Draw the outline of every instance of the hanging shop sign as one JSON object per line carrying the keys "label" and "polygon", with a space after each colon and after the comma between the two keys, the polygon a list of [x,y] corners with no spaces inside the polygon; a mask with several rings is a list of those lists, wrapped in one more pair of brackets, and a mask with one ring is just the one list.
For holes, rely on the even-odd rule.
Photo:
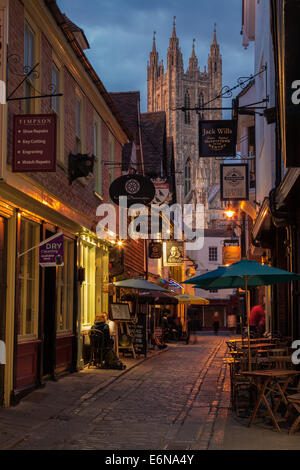
{"label": "hanging shop sign", "polygon": [[[284,30],[283,37],[278,46],[280,57],[284,63],[282,64],[284,72],[280,77],[279,84],[281,91],[281,99],[283,116],[285,117],[282,128],[282,138],[286,167],[300,167],[300,141],[299,137],[300,119],[300,71],[299,60],[295,59],[299,57],[300,47],[300,31],[299,27],[300,5],[297,0],[285,0],[283,16],[284,20]],[[284,51],[282,51],[282,44],[284,44]]]}
{"label": "hanging shop sign", "polygon": [[195,268],[188,268],[186,271],[186,275],[189,279],[190,278],[196,275],[196,271]]}
{"label": "hanging shop sign", "polygon": [[150,242],[149,245],[149,258],[154,259],[160,259],[162,256],[162,243],[158,242]]}
{"label": "hanging shop sign", "polygon": [[224,242],[224,247],[233,246],[239,246],[239,239],[225,239]]}
{"label": "hanging shop sign", "polygon": [[123,196],[127,196],[127,208],[134,204],[140,204],[147,205],[151,203],[155,195],[155,187],[153,183],[150,179],[145,177],[141,175],[135,175],[129,174],[120,177],[113,181],[109,189],[109,193],[112,200],[115,204],[119,205],[119,197]]}
{"label": "hanging shop sign", "polygon": [[56,133],[57,118],[55,114],[43,115],[28,115],[14,115],[13,138],[13,155],[12,168],[13,172],[52,172],[56,171],[56,141],[57,131]]}
{"label": "hanging shop sign", "polygon": [[249,198],[248,168],[248,164],[238,164],[234,165],[230,164],[220,164],[220,179],[221,199],[222,201],[233,200],[248,200]]}
{"label": "hanging shop sign", "polygon": [[223,261],[223,265],[230,265],[241,260],[241,247],[239,246],[223,246],[222,249]]}
{"label": "hanging shop sign", "polygon": [[236,145],[237,127],[236,120],[199,120],[199,157],[227,157],[236,155]]}
{"label": "hanging shop sign", "polygon": [[43,267],[49,267],[64,266],[64,237],[62,232],[60,232],[45,240],[39,244],[39,265]]}
{"label": "hanging shop sign", "polygon": [[164,257],[163,262],[164,266],[182,266],[184,263],[184,244],[183,242],[171,240],[171,241],[164,242],[164,248],[163,253]]}
{"label": "hanging shop sign", "polygon": [[152,180],[154,184],[155,188],[155,195],[152,204],[155,204],[160,205],[169,202],[172,196],[170,193],[169,189],[169,185],[168,183],[160,182],[155,181],[157,180]]}

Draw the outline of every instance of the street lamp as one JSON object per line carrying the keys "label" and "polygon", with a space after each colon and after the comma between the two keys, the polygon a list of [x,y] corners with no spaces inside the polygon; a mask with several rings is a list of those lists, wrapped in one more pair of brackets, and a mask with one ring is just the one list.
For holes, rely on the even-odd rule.
{"label": "street lamp", "polygon": [[230,203],[227,209],[226,209],[224,213],[225,213],[226,216],[231,219],[235,214],[235,212],[232,208],[231,204]]}

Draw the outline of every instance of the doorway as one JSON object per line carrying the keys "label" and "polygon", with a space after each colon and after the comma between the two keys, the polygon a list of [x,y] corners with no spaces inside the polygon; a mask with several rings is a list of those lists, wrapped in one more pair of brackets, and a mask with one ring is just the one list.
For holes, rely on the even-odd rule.
{"label": "doorway", "polygon": [[[43,334],[43,376],[50,376],[54,377],[56,358],[56,267],[44,267],[44,287],[43,326],[44,329]],[[46,231],[46,238],[52,237],[53,233]]]}
{"label": "doorway", "polygon": [[[7,230],[7,223],[6,218],[0,217],[0,341],[3,342],[0,346],[0,353],[4,353],[5,345],[5,329],[6,307],[6,290],[7,286],[6,275],[6,252]],[[1,355],[0,357],[0,407],[3,406],[4,396],[4,369],[5,365],[1,363]]]}

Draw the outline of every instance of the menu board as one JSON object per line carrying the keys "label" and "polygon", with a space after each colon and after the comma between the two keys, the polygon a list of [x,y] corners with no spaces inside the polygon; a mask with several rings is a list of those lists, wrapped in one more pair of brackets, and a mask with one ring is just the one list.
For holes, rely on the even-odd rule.
{"label": "menu board", "polygon": [[137,355],[143,354],[146,358],[147,352],[146,329],[146,315],[142,314],[138,315],[138,320],[137,324],[131,323],[129,325],[130,332],[134,340],[133,343],[134,348]]}

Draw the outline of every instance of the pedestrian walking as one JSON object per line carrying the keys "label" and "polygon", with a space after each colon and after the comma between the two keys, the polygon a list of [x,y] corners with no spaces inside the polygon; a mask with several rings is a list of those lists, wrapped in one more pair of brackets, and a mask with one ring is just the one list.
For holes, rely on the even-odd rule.
{"label": "pedestrian walking", "polygon": [[213,326],[215,334],[216,335],[218,335],[220,320],[219,312],[215,311],[217,312],[214,312],[213,317]]}

